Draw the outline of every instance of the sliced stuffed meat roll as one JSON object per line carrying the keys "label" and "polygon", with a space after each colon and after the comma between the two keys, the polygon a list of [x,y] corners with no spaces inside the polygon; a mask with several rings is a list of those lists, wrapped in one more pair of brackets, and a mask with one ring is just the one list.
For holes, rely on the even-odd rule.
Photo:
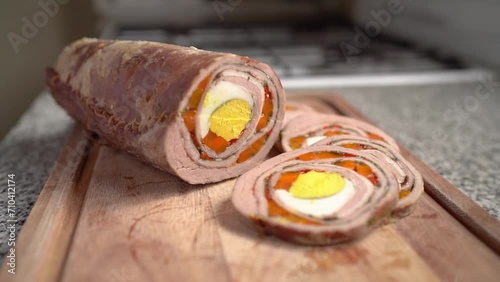
{"label": "sliced stuffed meat roll", "polygon": [[277,139],[283,118],[285,101],[283,89],[277,76],[268,65],[237,55],[218,53],[160,43],[137,41],[119,41],[88,39],[81,39],[66,47],[60,55],[55,66],[47,70],[47,84],[57,102],[64,108],[89,131],[100,139],[164,170],[168,171],[193,184],[219,181],[240,175],[263,160]]}
{"label": "sliced stuffed meat roll", "polygon": [[312,245],[333,244],[347,242],[363,237],[376,227],[385,221],[397,204],[399,185],[395,175],[376,157],[371,154],[342,147],[330,146],[314,146],[285,153],[268,160],[238,178],[235,184],[232,197],[233,204],[240,213],[249,218],[266,232],[292,242]]}
{"label": "sliced stuffed meat roll", "polygon": [[309,146],[329,136],[344,135],[353,135],[367,137],[371,139],[379,140],[385,142],[399,151],[397,144],[393,139],[380,129],[374,126],[359,120],[343,116],[330,114],[325,114],[308,112],[295,115],[292,119],[288,121],[286,125],[282,130],[280,136],[280,144],[283,151],[289,151]]}
{"label": "sliced stuffed meat roll", "polygon": [[385,170],[392,171],[399,181],[399,200],[397,205],[392,212],[392,216],[396,218],[401,218],[407,216],[412,212],[416,205],[420,196],[424,190],[424,183],[422,177],[418,171],[392,147],[386,143],[381,141],[358,136],[339,136],[329,137],[314,144],[313,146],[322,146],[326,145],[339,146],[351,149],[358,150],[371,154],[380,159],[380,163]]}

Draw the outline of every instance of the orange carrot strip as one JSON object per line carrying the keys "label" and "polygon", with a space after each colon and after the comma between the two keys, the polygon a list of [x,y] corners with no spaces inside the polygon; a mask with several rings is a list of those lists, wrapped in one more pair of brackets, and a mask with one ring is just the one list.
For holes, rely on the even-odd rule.
{"label": "orange carrot strip", "polygon": [[382,137],[378,135],[373,133],[367,132],[367,136],[371,139],[383,141],[385,141]]}
{"label": "orange carrot strip", "polygon": [[270,116],[271,116],[273,108],[273,105],[270,95],[266,95],[266,97],[264,103],[262,112],[256,128],[257,130],[261,130],[263,128],[268,124]]}
{"label": "orange carrot strip", "polygon": [[265,134],[257,140],[250,146],[240,153],[240,154],[237,160],[237,163],[241,163],[247,160],[253,156],[258,153],[258,152],[262,147],[265,143],[266,140],[269,134]]}
{"label": "orange carrot strip", "polygon": [[357,150],[362,150],[364,149],[362,145],[351,143],[347,143],[349,144],[343,144],[340,146],[347,148]]}
{"label": "orange carrot strip", "polygon": [[289,140],[289,145],[293,150],[301,148],[304,143],[306,139],[306,137],[304,136],[296,136],[298,137],[294,137]]}
{"label": "orange carrot strip", "polygon": [[286,172],[282,173],[275,186],[275,189],[283,189],[288,190],[291,186],[297,179],[300,174],[300,172]]}
{"label": "orange carrot strip", "polygon": [[306,153],[301,155],[296,158],[303,161],[305,161],[316,160],[317,158],[317,157],[316,153],[312,152],[308,152],[310,153]]}
{"label": "orange carrot strip", "polygon": [[212,158],[208,156],[208,154],[204,152],[201,152],[200,157],[201,159],[206,160],[213,160]]}
{"label": "orange carrot strip", "polygon": [[316,159],[329,159],[338,158],[342,156],[334,152],[324,151],[320,151],[322,152],[317,152],[316,155],[317,155]]}
{"label": "orange carrot strip", "polygon": [[401,190],[399,193],[399,199],[401,199],[409,195],[410,194],[410,190],[406,189],[407,190]]}
{"label": "orange carrot strip", "polygon": [[328,137],[338,135],[344,135],[348,134],[342,131],[327,131],[323,133],[323,135]]}
{"label": "orange carrot strip", "polygon": [[202,139],[203,143],[217,153],[222,153],[228,147],[229,143],[228,141],[209,130],[208,134]]}
{"label": "orange carrot strip", "polygon": [[372,172],[371,168],[367,165],[362,163],[358,163],[356,166],[356,172],[357,172],[361,175],[367,177],[371,174],[372,174]]}
{"label": "orange carrot strip", "polygon": [[335,164],[339,166],[353,170],[356,168],[356,163],[354,161],[348,160],[344,160],[342,161],[336,162]]}
{"label": "orange carrot strip", "polygon": [[195,128],[196,110],[191,109],[184,112],[183,117],[186,127],[187,128],[189,132],[194,132]]}
{"label": "orange carrot strip", "polygon": [[203,79],[195,90],[190,98],[188,105],[189,108],[197,108],[200,101],[202,95],[205,90],[205,89],[208,84],[210,77],[210,75]]}

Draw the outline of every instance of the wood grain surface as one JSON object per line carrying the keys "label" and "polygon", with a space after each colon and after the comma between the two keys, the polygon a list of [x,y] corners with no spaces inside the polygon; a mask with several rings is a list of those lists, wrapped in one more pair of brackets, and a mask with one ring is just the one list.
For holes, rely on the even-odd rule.
{"label": "wood grain surface", "polygon": [[[426,191],[412,215],[396,223],[384,226],[363,240],[345,246],[315,247],[298,246],[258,233],[251,223],[236,212],[229,199],[234,180],[208,185],[190,185],[169,174],[153,168],[116,149],[89,145],[78,126],[71,135],[58,161],[60,168],[56,168],[49,178],[19,237],[17,254],[19,263],[16,275],[7,274],[5,265],[0,277],[4,281],[275,281],[500,281],[500,258],[497,253],[499,223],[457,189],[403,148],[403,153],[425,175]],[[326,112],[335,112],[363,118],[353,107],[337,97],[328,94],[306,99],[316,109]]]}

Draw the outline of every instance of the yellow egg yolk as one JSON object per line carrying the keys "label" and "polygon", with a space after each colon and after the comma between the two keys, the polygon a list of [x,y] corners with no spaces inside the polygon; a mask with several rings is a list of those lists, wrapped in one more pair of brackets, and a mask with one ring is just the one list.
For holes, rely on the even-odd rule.
{"label": "yellow egg yolk", "polygon": [[299,198],[309,199],[314,198],[321,198],[331,196],[338,193],[344,189],[346,183],[344,178],[338,173],[322,172],[311,171],[299,175],[296,181],[290,187],[289,191],[294,197]]}
{"label": "yellow egg yolk", "polygon": [[228,141],[238,138],[247,125],[251,118],[252,110],[248,102],[242,99],[234,99],[225,103],[214,111],[209,120],[210,125],[209,127],[212,132]]}

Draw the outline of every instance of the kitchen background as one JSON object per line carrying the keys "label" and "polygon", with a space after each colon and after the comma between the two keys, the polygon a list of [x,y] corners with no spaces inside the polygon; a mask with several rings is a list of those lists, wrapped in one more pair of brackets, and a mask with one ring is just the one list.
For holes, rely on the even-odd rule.
{"label": "kitchen background", "polygon": [[[123,39],[147,39],[247,55],[271,64],[283,80],[287,90],[304,87],[325,88],[347,82],[357,86],[382,80],[369,76],[382,72],[388,74],[427,72],[433,74],[422,79],[432,79],[437,70],[452,70],[441,78],[461,81],[474,78],[485,70],[499,69],[500,63],[500,35],[498,18],[500,2],[492,0],[441,0],[437,1],[385,0],[370,1],[366,0],[349,1],[305,0],[189,0],[185,1],[159,0],[136,1],[130,0],[100,0],[88,1],[54,0],[22,1],[6,0],[1,3],[2,52],[0,106],[0,139],[5,135],[44,87],[44,69],[54,62],[61,49],[70,42],[83,36],[94,37],[101,35]],[[393,82],[399,80],[390,76],[385,78]]]}

